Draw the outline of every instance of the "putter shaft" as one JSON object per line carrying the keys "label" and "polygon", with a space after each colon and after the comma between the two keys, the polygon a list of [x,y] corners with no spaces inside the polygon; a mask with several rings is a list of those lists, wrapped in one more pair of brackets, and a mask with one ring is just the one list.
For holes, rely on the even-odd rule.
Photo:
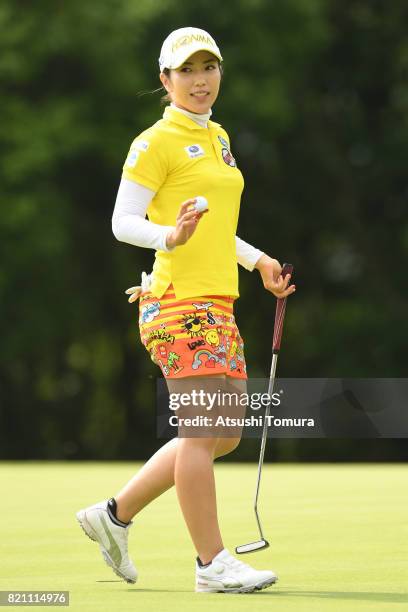
{"label": "putter shaft", "polygon": [[258,474],[256,490],[254,504],[254,508],[261,539],[265,539],[263,533],[258,513],[257,506],[260,484],[263,461],[266,444],[268,424],[268,417],[270,413],[270,402],[271,404],[275,378],[277,361],[278,353],[273,353],[268,389],[268,393],[270,400],[265,411],[265,418],[263,426],[263,430],[260,453],[258,468]]}

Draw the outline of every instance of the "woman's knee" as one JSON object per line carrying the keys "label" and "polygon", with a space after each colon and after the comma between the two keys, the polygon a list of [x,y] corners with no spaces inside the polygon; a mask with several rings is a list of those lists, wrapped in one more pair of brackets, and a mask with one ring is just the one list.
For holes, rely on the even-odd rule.
{"label": "woman's knee", "polygon": [[192,438],[188,437],[184,437],[179,435],[179,447],[182,447],[190,449],[200,449],[206,451],[210,454],[214,453],[217,446],[218,439],[211,437],[196,437]]}
{"label": "woman's knee", "polygon": [[178,443],[179,447],[183,447],[189,449],[201,449],[214,457],[214,459],[228,454],[237,448],[241,440],[241,437],[230,437],[226,438],[212,437],[201,437],[193,438],[179,437],[179,441]]}
{"label": "woman's knee", "polygon": [[224,438],[218,439],[217,443],[215,448],[214,457],[215,458],[226,455],[230,453],[238,447],[242,437],[232,437],[230,438]]}

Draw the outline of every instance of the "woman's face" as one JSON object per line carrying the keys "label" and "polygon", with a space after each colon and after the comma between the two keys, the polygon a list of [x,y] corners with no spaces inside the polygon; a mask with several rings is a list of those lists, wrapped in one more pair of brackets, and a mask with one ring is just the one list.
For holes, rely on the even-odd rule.
{"label": "woman's face", "polygon": [[208,51],[198,51],[188,58],[179,68],[170,70],[170,77],[160,72],[160,79],[162,83],[171,97],[173,104],[188,111],[199,114],[207,113],[217,98],[220,86],[221,74],[217,58]]}

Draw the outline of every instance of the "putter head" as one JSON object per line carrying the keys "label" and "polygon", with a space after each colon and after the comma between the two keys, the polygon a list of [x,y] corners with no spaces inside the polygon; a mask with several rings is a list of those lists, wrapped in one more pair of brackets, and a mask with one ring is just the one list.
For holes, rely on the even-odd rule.
{"label": "putter head", "polygon": [[264,549],[269,547],[269,542],[264,539],[262,539],[255,542],[250,543],[238,546],[235,549],[235,553],[240,554],[249,553]]}

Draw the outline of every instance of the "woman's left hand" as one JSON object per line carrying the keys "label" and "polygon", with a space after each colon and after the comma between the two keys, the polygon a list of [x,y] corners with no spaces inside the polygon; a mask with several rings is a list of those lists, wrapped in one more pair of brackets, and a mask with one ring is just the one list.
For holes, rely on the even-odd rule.
{"label": "woman's left hand", "polygon": [[282,267],[278,261],[264,254],[263,254],[257,262],[255,266],[260,272],[265,289],[273,293],[278,298],[284,298],[295,292],[295,285],[291,285],[288,287],[290,280],[290,274],[287,274],[284,279],[281,275]]}

